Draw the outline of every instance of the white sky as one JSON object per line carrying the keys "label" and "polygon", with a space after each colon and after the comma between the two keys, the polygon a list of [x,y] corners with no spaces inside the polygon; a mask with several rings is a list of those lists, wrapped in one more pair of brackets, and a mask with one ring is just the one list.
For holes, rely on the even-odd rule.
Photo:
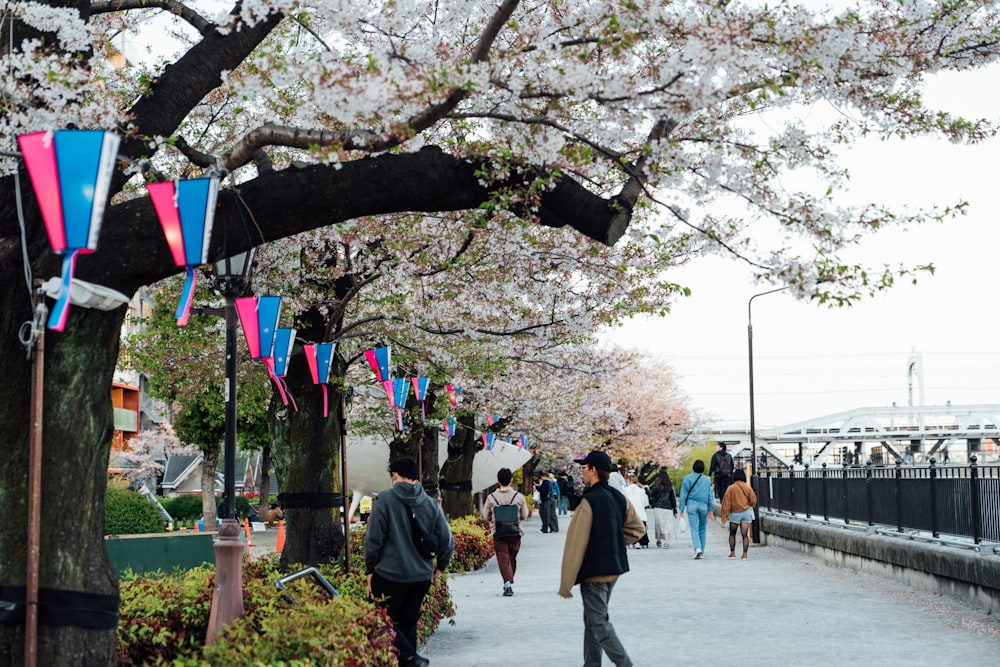
{"label": "white sky", "polygon": [[[859,407],[908,405],[909,393],[907,371],[912,349],[922,356],[925,405],[1000,403],[1000,328],[993,265],[1000,246],[1000,141],[995,139],[974,147],[924,140],[872,145],[856,150],[846,163],[861,194],[888,204],[944,205],[962,199],[969,202],[968,214],[953,222],[876,234],[864,248],[871,264],[935,264],[936,274],[923,277],[917,285],[899,284],[888,293],[847,309],[831,309],[795,300],[786,291],[756,298],[752,305],[755,412],[758,428],[781,425]],[[747,272],[733,260],[708,257],[673,273],[668,278],[692,288],[693,296],[678,303],[668,318],[636,320],[606,337],[609,341],[660,357],[674,367],[694,409],[716,419],[749,421],[747,303],[750,297],[774,287],[751,283]],[[932,83],[925,97],[929,104],[971,117],[1000,118],[1000,67],[973,74],[952,75]],[[914,380],[913,404],[920,404],[920,383]]]}

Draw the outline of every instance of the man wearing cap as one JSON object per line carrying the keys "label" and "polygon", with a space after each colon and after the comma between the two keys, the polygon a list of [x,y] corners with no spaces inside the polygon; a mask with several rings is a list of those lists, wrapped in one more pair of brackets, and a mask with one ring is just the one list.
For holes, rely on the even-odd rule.
{"label": "man wearing cap", "polygon": [[645,533],[645,527],[624,495],[608,485],[612,467],[611,458],[603,451],[592,451],[584,459],[575,461],[582,465],[583,481],[587,487],[570,523],[564,547],[559,595],[565,598],[572,597],[571,588],[579,583],[584,610],[584,667],[599,667],[602,662],[602,651],[619,667],[629,667],[633,664],[609,620],[608,603],[618,576],[629,570],[625,545],[636,543]]}
{"label": "man wearing cap", "polygon": [[[392,483],[391,488],[378,494],[373,504],[366,534],[365,562],[369,595],[380,602],[393,622],[396,635],[394,643],[398,651],[400,667],[425,667],[430,661],[417,654],[417,622],[420,616],[423,599],[429,590],[433,579],[447,569],[454,549],[454,541],[447,521],[436,501],[425,493],[419,481],[420,474],[416,461],[408,456],[392,461],[389,469]],[[417,548],[415,534],[418,529],[431,538],[436,556],[428,559]]]}

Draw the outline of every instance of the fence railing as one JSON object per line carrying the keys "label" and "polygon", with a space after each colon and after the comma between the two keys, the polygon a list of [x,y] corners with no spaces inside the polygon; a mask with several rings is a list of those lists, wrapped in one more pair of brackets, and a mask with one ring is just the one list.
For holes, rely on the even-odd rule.
{"label": "fence railing", "polygon": [[1000,466],[979,466],[974,455],[967,466],[938,466],[933,458],[927,466],[904,466],[900,460],[893,466],[880,467],[872,465],[829,468],[825,464],[819,469],[762,471],[757,487],[759,507],[766,510],[847,522],[864,522],[868,524],[895,527],[898,532],[923,531],[932,533],[935,538],[942,534],[970,538],[978,545],[984,540],[1000,542]]}

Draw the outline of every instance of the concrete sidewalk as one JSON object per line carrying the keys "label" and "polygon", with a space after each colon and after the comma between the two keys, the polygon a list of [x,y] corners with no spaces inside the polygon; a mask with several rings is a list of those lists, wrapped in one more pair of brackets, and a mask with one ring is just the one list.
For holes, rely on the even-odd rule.
{"label": "concrete sidewalk", "polygon": [[[913,591],[896,583],[827,566],[821,562],[777,547],[752,547],[747,561],[728,559],[728,535],[715,518],[710,524],[705,557],[694,561],[688,534],[674,540],[669,549],[629,549],[630,571],[619,580],[611,599],[610,618],[635,664],[642,667],[671,663],[684,666],[717,664],[802,666],[807,665],[997,665],[1000,648],[1000,623],[944,597]],[[502,597],[502,582],[494,558],[482,570],[448,577],[457,613],[451,624],[446,620],[421,650],[434,667],[507,667],[520,664],[563,665],[582,664],[583,621],[578,587],[569,601],[557,595],[562,549],[570,518],[560,516],[560,533],[541,534],[537,515],[527,521],[513,597]]]}

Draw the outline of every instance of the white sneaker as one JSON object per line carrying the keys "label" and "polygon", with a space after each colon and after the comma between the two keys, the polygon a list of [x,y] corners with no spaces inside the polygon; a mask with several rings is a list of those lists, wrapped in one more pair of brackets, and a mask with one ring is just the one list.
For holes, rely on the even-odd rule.
{"label": "white sneaker", "polygon": [[701,559],[703,553],[701,549],[697,549],[694,556],[694,559]]}

